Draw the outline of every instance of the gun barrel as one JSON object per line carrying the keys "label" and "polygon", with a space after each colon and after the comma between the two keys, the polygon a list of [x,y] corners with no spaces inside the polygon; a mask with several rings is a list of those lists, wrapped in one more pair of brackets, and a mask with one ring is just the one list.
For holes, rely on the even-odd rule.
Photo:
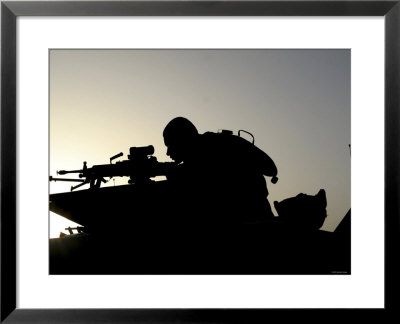
{"label": "gun barrel", "polygon": [[80,179],[75,179],[59,178],[55,178],[51,176],[49,177],[49,181],[58,181],[73,182],[83,182],[86,180]]}
{"label": "gun barrel", "polygon": [[84,171],[82,170],[73,170],[69,171],[65,170],[59,170],[61,171],[57,171],[58,176],[59,175],[63,175],[71,173],[81,173]]}

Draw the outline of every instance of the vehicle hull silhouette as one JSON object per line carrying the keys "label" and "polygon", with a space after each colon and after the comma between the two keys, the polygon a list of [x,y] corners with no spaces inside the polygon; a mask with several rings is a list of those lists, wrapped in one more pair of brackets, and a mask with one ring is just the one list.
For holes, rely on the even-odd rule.
{"label": "vehicle hull silhouette", "polygon": [[[312,229],[301,228],[280,222],[278,217],[274,219],[256,219],[248,215],[235,215],[235,211],[229,206],[216,207],[208,203],[207,196],[200,192],[187,192],[184,197],[167,181],[154,181],[144,184],[97,188],[50,195],[50,210],[84,227],[84,232],[50,240],[50,274],[350,274],[350,231],[342,230],[338,233]],[[230,201],[224,197],[221,192],[221,201]],[[344,219],[349,220],[350,211]]]}

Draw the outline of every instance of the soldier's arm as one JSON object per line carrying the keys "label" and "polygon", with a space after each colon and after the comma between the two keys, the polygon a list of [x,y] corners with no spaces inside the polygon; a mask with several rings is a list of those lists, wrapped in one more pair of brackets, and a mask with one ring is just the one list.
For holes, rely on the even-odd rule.
{"label": "soldier's arm", "polygon": [[274,162],[271,158],[270,156],[260,149],[258,147],[254,146],[253,155],[258,167],[262,172],[265,176],[274,177],[276,177],[278,172],[277,168]]}
{"label": "soldier's arm", "polygon": [[243,154],[248,157],[248,160],[253,167],[261,172],[263,175],[271,177],[276,177],[278,172],[277,168],[274,162],[269,155],[256,146],[252,144],[244,138],[235,136],[231,139],[235,139],[237,146],[241,148],[240,151]]}

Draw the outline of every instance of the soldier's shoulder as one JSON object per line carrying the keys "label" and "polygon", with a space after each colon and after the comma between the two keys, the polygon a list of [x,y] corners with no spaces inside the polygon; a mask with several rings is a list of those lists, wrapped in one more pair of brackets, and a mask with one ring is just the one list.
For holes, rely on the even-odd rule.
{"label": "soldier's shoulder", "polygon": [[248,148],[248,146],[252,146],[250,142],[249,142],[245,139],[239,136],[231,134],[217,133],[211,132],[207,132],[201,135],[203,143],[215,144],[216,145],[221,146],[241,148]]}
{"label": "soldier's shoulder", "polygon": [[212,132],[206,132],[202,134],[201,134],[200,138],[204,141],[213,141],[218,140],[220,136],[219,135],[219,134]]}

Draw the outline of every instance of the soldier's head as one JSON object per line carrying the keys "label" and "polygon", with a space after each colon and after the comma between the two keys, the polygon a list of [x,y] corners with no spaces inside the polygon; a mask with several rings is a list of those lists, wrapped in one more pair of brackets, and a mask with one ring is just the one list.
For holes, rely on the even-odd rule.
{"label": "soldier's head", "polygon": [[171,157],[174,161],[178,163],[182,162],[186,160],[190,154],[194,142],[199,134],[195,126],[187,119],[183,117],[177,117],[170,121],[165,128],[163,132],[164,142],[167,147],[167,155]]}

